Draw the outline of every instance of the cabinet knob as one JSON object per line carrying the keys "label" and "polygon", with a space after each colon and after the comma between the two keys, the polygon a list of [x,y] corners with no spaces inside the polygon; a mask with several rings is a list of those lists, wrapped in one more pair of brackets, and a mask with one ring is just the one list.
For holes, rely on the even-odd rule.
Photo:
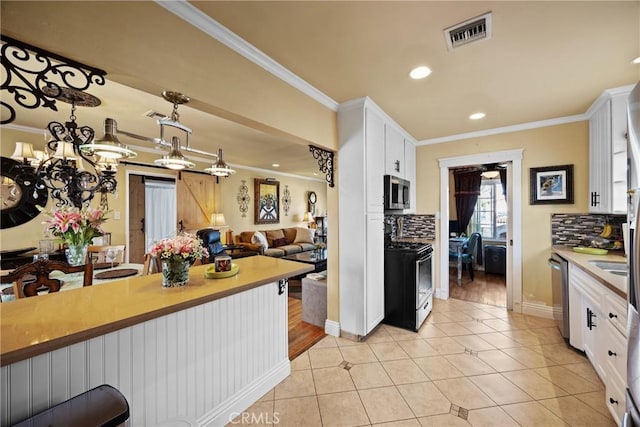
{"label": "cabinet knob", "polygon": [[610,397],[609,400],[609,402],[612,404],[616,404],[617,406],[618,402],[618,401]]}
{"label": "cabinet knob", "polygon": [[608,315],[610,319],[616,318],[618,317],[617,315],[610,312],[609,313]]}
{"label": "cabinet knob", "polygon": [[617,356],[617,353],[614,352],[610,350],[608,350],[608,355],[611,356]]}

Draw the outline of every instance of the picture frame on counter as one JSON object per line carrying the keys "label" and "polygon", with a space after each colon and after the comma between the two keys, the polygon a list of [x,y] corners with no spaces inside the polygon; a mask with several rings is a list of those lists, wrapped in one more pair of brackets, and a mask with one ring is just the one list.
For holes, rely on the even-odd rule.
{"label": "picture frame on counter", "polygon": [[530,168],[530,205],[547,204],[574,204],[573,179],[573,164],[565,165]]}

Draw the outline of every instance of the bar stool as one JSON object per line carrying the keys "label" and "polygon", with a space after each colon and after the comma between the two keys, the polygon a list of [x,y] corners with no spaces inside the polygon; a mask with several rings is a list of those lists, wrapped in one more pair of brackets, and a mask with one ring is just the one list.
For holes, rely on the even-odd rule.
{"label": "bar stool", "polygon": [[13,426],[16,427],[114,427],[123,425],[128,420],[130,415],[128,402],[119,390],[109,385],[105,384],[87,391],[37,414]]}

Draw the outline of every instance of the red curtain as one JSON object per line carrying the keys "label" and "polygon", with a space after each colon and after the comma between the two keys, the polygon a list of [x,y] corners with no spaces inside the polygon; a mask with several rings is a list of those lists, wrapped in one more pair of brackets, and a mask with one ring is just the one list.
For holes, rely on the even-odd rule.
{"label": "red curtain", "polygon": [[472,170],[458,170],[454,171],[454,182],[455,190],[456,210],[460,232],[464,232],[466,229],[474,212],[481,186],[481,175],[482,171],[478,169]]}

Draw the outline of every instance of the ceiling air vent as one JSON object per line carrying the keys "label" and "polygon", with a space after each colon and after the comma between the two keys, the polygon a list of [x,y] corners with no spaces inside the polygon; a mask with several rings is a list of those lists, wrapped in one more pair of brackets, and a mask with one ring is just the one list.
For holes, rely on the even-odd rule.
{"label": "ceiling air vent", "polygon": [[444,30],[444,33],[448,49],[452,50],[463,45],[473,42],[485,39],[490,39],[492,34],[492,17],[491,12],[487,12],[486,14],[455,25]]}

